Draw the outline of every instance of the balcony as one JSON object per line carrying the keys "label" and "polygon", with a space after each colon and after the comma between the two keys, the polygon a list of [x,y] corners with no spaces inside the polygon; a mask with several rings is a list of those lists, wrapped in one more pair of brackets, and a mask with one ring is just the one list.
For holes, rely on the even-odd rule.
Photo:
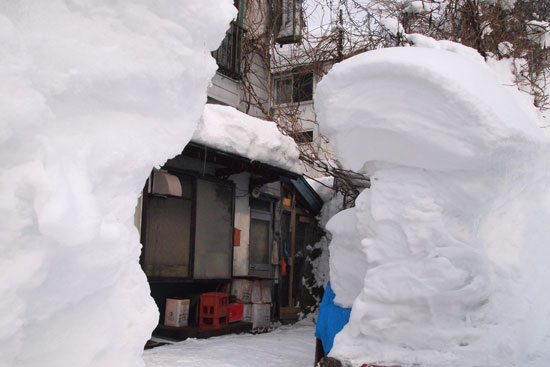
{"label": "balcony", "polygon": [[235,22],[231,22],[230,28],[226,33],[226,35],[220,46],[216,51],[212,52],[213,57],[215,58],[220,69],[217,71],[233,79],[241,79],[241,44],[245,35],[246,31],[243,26]]}

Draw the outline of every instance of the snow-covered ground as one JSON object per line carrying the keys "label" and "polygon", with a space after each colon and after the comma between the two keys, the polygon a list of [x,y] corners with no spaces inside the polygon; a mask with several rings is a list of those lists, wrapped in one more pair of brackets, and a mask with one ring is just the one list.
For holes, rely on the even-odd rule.
{"label": "snow-covered ground", "polygon": [[144,359],[147,367],[160,367],[173,366],[184,367],[188,366],[213,367],[278,367],[282,366],[289,367],[311,367],[313,364],[315,348],[314,325],[310,322],[304,322],[291,326],[282,326],[269,333],[255,335],[249,334],[231,335],[207,339],[189,339],[185,341],[155,348],[144,352]]}

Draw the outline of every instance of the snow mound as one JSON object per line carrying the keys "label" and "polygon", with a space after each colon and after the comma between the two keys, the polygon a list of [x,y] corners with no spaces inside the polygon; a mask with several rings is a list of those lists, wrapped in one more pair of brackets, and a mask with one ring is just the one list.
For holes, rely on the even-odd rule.
{"label": "snow mound", "polygon": [[274,122],[264,120],[245,114],[230,106],[206,104],[202,117],[193,136],[192,140],[201,144],[227,152],[232,153],[257,161],[296,172],[300,172],[299,151],[293,139],[281,133]]}
{"label": "snow mound", "polygon": [[128,2],[65,0],[3,2],[0,8],[0,150],[0,253],[0,273],[3,280],[0,290],[0,366],[140,366],[143,346],[157,322],[158,315],[145,277],[138,264],[141,246],[133,218],[137,198],[151,169],[182,150],[191,137],[206,100],[206,88],[217,67],[209,52],[218,46],[235,11],[231,1],[174,2],[169,0]]}
{"label": "snow mound", "polygon": [[[483,158],[502,145],[514,143],[516,138],[538,140],[540,133],[537,125],[531,122],[537,119],[535,111],[517,103],[515,94],[498,84],[496,76],[484,65],[471,58],[438,49],[412,48],[395,48],[366,54],[350,59],[343,67],[335,66],[329,77],[331,89],[338,89],[342,93],[328,93],[326,87],[316,99],[326,106],[345,106],[345,108],[320,108],[321,120],[325,122],[324,130],[330,137],[338,155],[349,169],[360,170],[366,161],[383,161],[424,168],[446,170],[466,168],[483,163]],[[368,81],[359,94],[355,83],[344,77],[350,68],[354,70],[357,79]],[[342,128],[342,124],[334,123],[340,119],[346,121],[347,130]],[[402,62],[404,52],[408,62]],[[369,159],[356,159],[357,155]]]}
{"label": "snow mound", "polygon": [[461,48],[440,45],[436,48],[401,48],[377,50],[354,57],[335,66],[318,86],[315,104],[320,125],[345,167],[366,172],[371,178],[371,189],[361,192],[354,208],[342,211],[326,224],[333,236],[330,246],[330,276],[338,304],[352,308],[350,322],[336,338],[331,355],[355,363],[398,364],[402,366],[444,367],[509,366],[540,362],[541,340],[550,333],[550,316],[546,306],[550,292],[550,276],[545,269],[550,253],[547,243],[550,238],[550,205],[549,140],[543,134],[536,112],[517,91],[502,85],[491,69]]}

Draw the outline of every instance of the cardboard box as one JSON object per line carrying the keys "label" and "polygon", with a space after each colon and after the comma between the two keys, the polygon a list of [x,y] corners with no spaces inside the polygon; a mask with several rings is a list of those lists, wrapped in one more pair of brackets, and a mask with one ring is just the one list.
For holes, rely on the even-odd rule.
{"label": "cardboard box", "polygon": [[253,282],[251,294],[251,300],[249,300],[253,303],[263,303],[262,298],[262,282],[259,280],[254,280]]}
{"label": "cardboard box", "polygon": [[252,322],[252,305],[250,304],[243,304],[243,318],[242,320],[246,322]]}
{"label": "cardboard box", "polygon": [[251,304],[251,321],[253,325],[253,328],[269,328],[271,321],[271,304]]}
{"label": "cardboard box", "polygon": [[179,327],[183,327],[188,325],[189,309],[190,302],[189,299],[172,299],[168,298],[166,301],[164,325],[168,326]]}
{"label": "cardboard box", "polygon": [[272,302],[271,289],[271,285],[272,281],[270,280],[262,280],[261,283],[261,293],[262,303],[270,303]]}
{"label": "cardboard box", "polygon": [[271,280],[255,280],[252,287],[251,299],[251,303],[258,303],[256,304],[265,303],[272,303],[271,290]]}
{"label": "cardboard box", "polygon": [[231,287],[231,295],[235,297],[237,302],[242,303],[251,303],[251,295],[252,291],[253,281],[246,279],[233,279]]}

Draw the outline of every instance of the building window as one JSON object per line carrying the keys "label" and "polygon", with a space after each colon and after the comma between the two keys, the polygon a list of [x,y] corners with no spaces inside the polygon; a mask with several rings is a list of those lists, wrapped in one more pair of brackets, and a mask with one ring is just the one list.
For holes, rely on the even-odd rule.
{"label": "building window", "polygon": [[297,103],[300,102],[309,101],[313,99],[313,73],[297,73],[275,79],[275,99],[277,104]]}
{"label": "building window", "polygon": [[313,142],[313,130],[306,130],[302,131],[289,133],[289,136],[293,138],[297,144],[302,144],[309,143]]}

